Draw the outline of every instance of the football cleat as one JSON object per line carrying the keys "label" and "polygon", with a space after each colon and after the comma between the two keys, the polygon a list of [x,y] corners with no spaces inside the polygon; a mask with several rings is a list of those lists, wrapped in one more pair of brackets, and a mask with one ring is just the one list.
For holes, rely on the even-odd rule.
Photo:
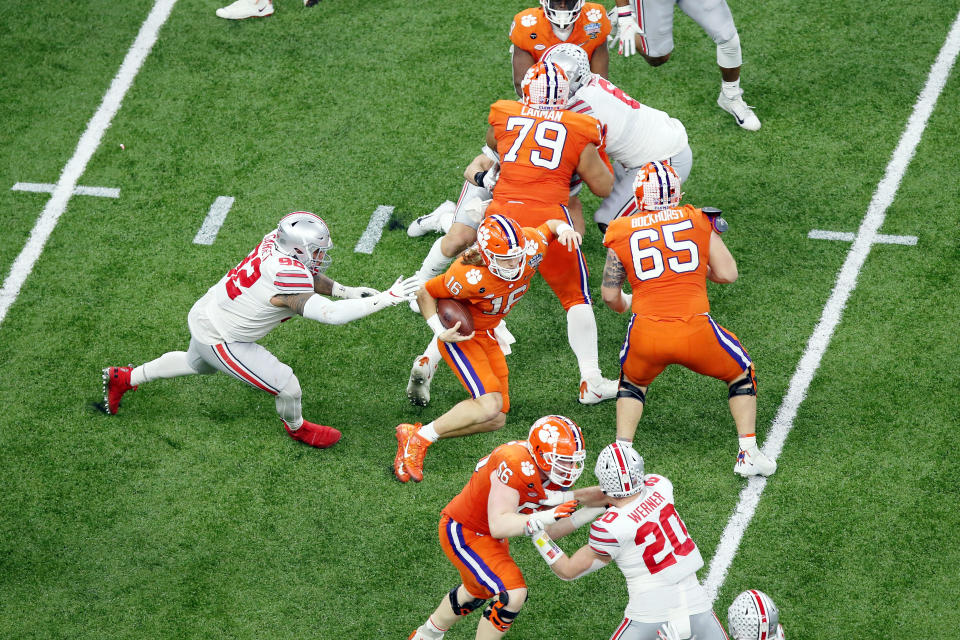
{"label": "football cleat", "polygon": [[130,385],[130,378],[133,368],[132,364],[128,366],[122,367],[115,366],[102,369],[103,392],[104,398],[103,410],[112,415],[117,414],[122,396],[128,391],[134,390],[138,387]]}
{"label": "football cleat", "polygon": [[409,224],[407,231],[409,237],[420,237],[430,232],[442,232],[444,228],[444,224],[453,218],[456,210],[456,205],[453,201],[446,200],[430,213],[419,217]]}
{"label": "football cleat", "polygon": [[310,7],[314,6],[318,4],[320,0],[304,0],[304,6],[306,7]]}
{"label": "football cleat", "polygon": [[294,439],[314,447],[321,448],[327,448],[333,445],[340,440],[342,433],[338,430],[331,427],[312,423],[304,420],[301,426],[293,431],[285,421],[283,423],[288,434]]}
{"label": "football cleat", "polygon": [[407,397],[411,403],[416,406],[427,406],[430,400],[430,386],[433,370],[430,360],[427,356],[418,356],[415,360],[412,367],[406,390]]}
{"label": "football cleat", "polygon": [[739,475],[746,477],[757,475],[768,476],[772,475],[776,471],[777,467],[776,462],[770,459],[756,447],[751,447],[750,449],[744,450],[739,450],[734,467],[734,472]]}
{"label": "football cleat", "polygon": [[722,90],[717,100],[717,104],[725,111],[733,115],[739,126],[747,130],[754,131],[761,129],[761,124],[751,107],[746,104],[742,97],[743,91],[741,88],[734,97],[729,97]]}
{"label": "football cleat", "polygon": [[412,633],[408,636],[408,640],[443,640],[443,634],[435,637],[432,637],[422,634],[418,628],[411,632]]}
{"label": "football cleat", "polygon": [[409,481],[410,477],[403,464],[404,453],[406,449],[407,442],[417,431],[422,425],[419,423],[412,424],[408,423],[403,423],[396,426],[396,438],[398,443],[398,447],[394,462],[394,473],[398,480],[405,483]]}
{"label": "football cleat", "polygon": [[216,10],[216,15],[224,19],[237,20],[259,17],[268,17],[274,13],[274,8],[271,0],[237,0],[229,5]]}
{"label": "football cleat", "polygon": [[580,383],[578,400],[580,404],[589,405],[593,405],[606,400],[616,398],[619,387],[618,381],[598,377],[590,380],[582,379]]}
{"label": "football cleat", "polygon": [[416,432],[408,438],[404,448],[403,459],[402,464],[408,476],[416,482],[422,481],[423,477],[423,468],[424,460],[428,447],[433,443]]}

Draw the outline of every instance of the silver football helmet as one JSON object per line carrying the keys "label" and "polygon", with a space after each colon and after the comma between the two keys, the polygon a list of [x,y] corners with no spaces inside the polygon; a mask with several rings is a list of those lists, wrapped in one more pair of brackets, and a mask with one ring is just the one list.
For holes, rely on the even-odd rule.
{"label": "silver football helmet", "polygon": [[573,43],[560,43],[549,48],[541,60],[555,64],[561,67],[565,73],[569,84],[569,92],[571,96],[592,78],[589,57],[583,48]]}
{"label": "silver football helmet", "polygon": [[785,640],[783,628],[779,621],[779,613],[778,609],[769,596],[757,589],[750,589],[739,594],[734,600],[728,609],[728,620],[731,637],[735,640]]}
{"label": "silver football helmet", "polygon": [[333,246],[329,230],[325,222],[318,216],[312,213],[303,211],[298,211],[286,215],[279,221],[276,242],[277,250],[290,257],[299,260],[314,275],[322,273],[330,266],[331,260],[327,253]]}
{"label": "silver football helmet", "polygon": [[603,448],[598,457],[594,472],[599,481],[599,485],[604,494],[616,498],[629,497],[646,491],[643,480],[644,474],[644,461],[638,452],[629,445],[621,442],[615,442]]}
{"label": "silver football helmet", "polygon": [[548,20],[560,29],[566,29],[578,19],[585,0],[539,0]]}

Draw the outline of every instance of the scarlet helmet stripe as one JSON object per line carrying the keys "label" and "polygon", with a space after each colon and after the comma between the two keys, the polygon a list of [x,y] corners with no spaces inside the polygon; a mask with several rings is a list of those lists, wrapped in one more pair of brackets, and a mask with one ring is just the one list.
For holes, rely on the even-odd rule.
{"label": "scarlet helmet stripe", "polygon": [[617,463],[619,476],[623,491],[628,492],[633,490],[632,484],[630,480],[630,474],[619,444],[618,444],[612,448]]}
{"label": "scarlet helmet stripe", "polygon": [[759,640],[766,640],[768,632],[768,622],[767,613],[762,599],[756,590],[749,590],[750,593],[753,598],[760,616],[760,630],[761,632]]}

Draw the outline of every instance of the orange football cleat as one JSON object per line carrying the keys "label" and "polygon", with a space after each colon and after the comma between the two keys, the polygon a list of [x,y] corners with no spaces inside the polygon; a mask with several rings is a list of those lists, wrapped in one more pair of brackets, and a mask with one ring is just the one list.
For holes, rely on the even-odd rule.
{"label": "orange football cleat", "polygon": [[408,441],[417,431],[422,425],[419,423],[412,424],[408,423],[403,423],[396,426],[396,438],[398,443],[398,447],[394,462],[394,473],[398,480],[405,483],[409,481],[410,477],[404,466],[404,455]]}
{"label": "orange football cleat", "polygon": [[403,460],[403,464],[410,477],[416,482],[422,481],[423,477],[423,466],[427,448],[433,443],[416,433],[407,440]]}

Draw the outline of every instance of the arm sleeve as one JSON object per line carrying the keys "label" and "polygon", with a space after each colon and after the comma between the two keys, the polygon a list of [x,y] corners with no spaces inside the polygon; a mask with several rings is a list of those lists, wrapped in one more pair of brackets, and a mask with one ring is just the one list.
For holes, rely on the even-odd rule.
{"label": "arm sleeve", "polygon": [[379,297],[374,296],[370,297],[332,301],[318,294],[312,296],[304,306],[303,317],[326,324],[341,325],[364,317],[373,313],[382,307]]}

